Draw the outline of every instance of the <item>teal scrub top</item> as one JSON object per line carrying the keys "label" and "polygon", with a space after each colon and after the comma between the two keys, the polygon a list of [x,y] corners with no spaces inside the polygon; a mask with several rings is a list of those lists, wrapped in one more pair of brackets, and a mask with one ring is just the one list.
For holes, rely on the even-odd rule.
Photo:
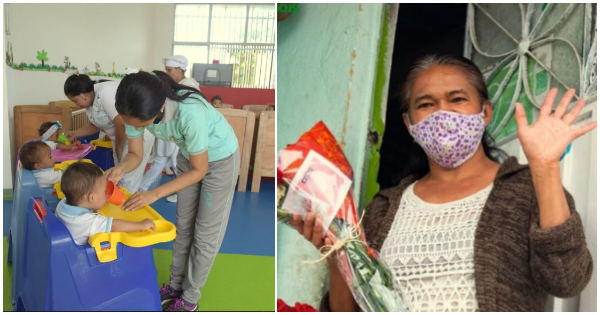
{"label": "teal scrub top", "polygon": [[208,150],[208,162],[214,162],[230,156],[238,149],[238,142],[233,129],[223,115],[206,101],[198,95],[193,94],[181,102],[172,101],[168,99],[163,119],[158,123],[137,130],[132,126],[126,124],[126,133],[129,139],[137,138],[143,135],[144,129],[148,129],[157,138],[175,143],[180,148],[183,155],[189,160],[189,155],[199,155]]}

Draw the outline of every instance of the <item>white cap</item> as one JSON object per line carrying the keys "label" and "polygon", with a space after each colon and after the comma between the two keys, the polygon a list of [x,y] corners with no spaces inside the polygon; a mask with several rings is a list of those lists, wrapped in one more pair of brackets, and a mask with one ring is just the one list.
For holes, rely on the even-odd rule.
{"label": "white cap", "polygon": [[174,67],[179,67],[183,70],[185,71],[187,67],[188,63],[188,61],[186,57],[181,55],[177,55],[169,57],[165,58],[164,57],[162,61],[165,66]]}

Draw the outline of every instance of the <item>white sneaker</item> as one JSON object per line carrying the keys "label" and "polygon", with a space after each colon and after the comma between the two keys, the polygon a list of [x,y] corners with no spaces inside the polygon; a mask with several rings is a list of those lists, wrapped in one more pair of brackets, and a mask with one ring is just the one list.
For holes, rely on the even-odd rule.
{"label": "white sneaker", "polygon": [[165,199],[169,202],[176,203],[177,201],[177,195],[175,194],[170,196],[169,196]]}

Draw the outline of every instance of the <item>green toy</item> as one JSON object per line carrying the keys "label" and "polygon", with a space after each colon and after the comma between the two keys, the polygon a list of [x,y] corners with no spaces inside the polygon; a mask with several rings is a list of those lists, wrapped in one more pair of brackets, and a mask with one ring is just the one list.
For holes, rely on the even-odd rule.
{"label": "green toy", "polygon": [[64,145],[70,145],[70,143],[68,139],[63,132],[57,139],[57,143],[58,142]]}

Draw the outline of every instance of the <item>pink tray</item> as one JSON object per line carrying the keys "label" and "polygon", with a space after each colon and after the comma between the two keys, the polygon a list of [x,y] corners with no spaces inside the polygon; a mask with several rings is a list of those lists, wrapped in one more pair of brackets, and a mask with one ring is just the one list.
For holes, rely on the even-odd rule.
{"label": "pink tray", "polygon": [[52,151],[52,155],[54,156],[55,162],[62,162],[68,160],[73,160],[80,159],[88,155],[91,150],[93,149],[93,145],[89,144],[82,144],[83,148],[83,149],[78,150],[74,151],[63,151],[58,149]]}

